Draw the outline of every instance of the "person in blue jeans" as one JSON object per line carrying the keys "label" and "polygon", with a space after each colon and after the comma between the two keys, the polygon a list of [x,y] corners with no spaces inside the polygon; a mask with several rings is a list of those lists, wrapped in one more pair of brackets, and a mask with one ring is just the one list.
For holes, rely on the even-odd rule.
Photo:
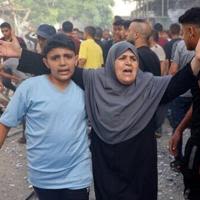
{"label": "person in blue jeans", "polygon": [[89,200],[88,188],[91,184],[92,179],[91,162],[87,132],[87,118],[85,109],[84,94],[83,90],[76,85],[71,79],[76,64],[75,47],[73,41],[63,34],[57,34],[47,41],[44,51],[44,57],[43,61],[50,70],[50,74],[34,77],[24,81],[17,89],[7,108],[0,119],[0,147],[1,147],[10,128],[17,126],[25,117],[26,121],[26,128],[25,132],[27,140],[28,178],[40,200]]}

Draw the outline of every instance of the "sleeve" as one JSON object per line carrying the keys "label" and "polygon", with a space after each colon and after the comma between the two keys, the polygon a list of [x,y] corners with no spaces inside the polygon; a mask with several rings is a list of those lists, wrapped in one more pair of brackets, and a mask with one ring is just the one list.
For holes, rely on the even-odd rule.
{"label": "sleeve", "polygon": [[35,75],[49,74],[49,70],[45,65],[43,62],[42,57],[43,59],[42,55],[26,50],[22,50],[22,55],[19,61],[19,64],[17,68],[18,70],[23,72],[25,73],[29,73]]}
{"label": "sleeve", "polygon": [[74,73],[72,77],[72,80],[80,87],[84,90],[83,75],[83,70],[85,69],[77,67],[76,66]]}
{"label": "sleeve", "polygon": [[171,55],[171,60],[177,64],[178,66],[179,64],[179,58],[180,60],[179,52],[177,47],[178,47],[177,43],[175,43],[172,48],[172,54],[171,52],[172,57]]}
{"label": "sleeve", "polygon": [[8,127],[15,127],[22,122],[22,121],[26,114],[27,110],[27,98],[26,100],[27,92],[27,87],[24,87],[25,85],[23,82],[17,89],[15,93],[11,99],[6,109],[2,115],[0,119],[0,122]]}
{"label": "sleeve", "polygon": [[166,59],[166,55],[162,47],[161,47],[159,51],[159,60],[161,61],[165,61]]}
{"label": "sleeve", "polygon": [[175,98],[179,96],[187,91],[192,88],[196,83],[197,79],[198,78],[193,75],[193,72],[191,68],[190,63],[189,63],[182,69],[174,75],[169,83],[169,84],[162,98],[161,103],[161,104],[165,104],[171,101]]}
{"label": "sleeve", "polygon": [[84,41],[80,44],[79,55],[79,59],[87,59],[87,49],[86,44]]}
{"label": "sleeve", "polygon": [[25,39],[23,39],[19,37],[17,37],[19,43],[22,49],[27,49],[27,46],[24,40]]}

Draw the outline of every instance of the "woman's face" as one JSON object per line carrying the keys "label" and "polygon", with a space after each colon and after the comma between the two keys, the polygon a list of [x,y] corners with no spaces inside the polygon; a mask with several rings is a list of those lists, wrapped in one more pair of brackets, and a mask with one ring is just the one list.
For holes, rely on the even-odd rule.
{"label": "woman's face", "polygon": [[135,55],[131,50],[127,50],[122,54],[115,60],[115,73],[118,80],[121,84],[125,85],[129,85],[131,84],[135,81],[138,69],[138,63],[137,59]]}

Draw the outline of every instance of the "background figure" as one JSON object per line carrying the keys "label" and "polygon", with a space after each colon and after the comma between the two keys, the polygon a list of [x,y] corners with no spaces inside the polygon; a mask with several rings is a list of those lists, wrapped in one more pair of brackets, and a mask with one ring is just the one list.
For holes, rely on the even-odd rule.
{"label": "background figure", "polygon": [[[0,25],[1,31],[3,35],[4,36],[0,39],[2,40],[11,42],[12,40],[12,33],[13,31],[11,25],[7,22],[5,22]],[[21,48],[26,49],[27,49],[27,48],[26,44],[22,38],[17,36],[18,37],[16,37],[21,47]]]}
{"label": "background figure", "polygon": [[165,36],[166,33],[164,32],[163,25],[159,23],[156,23],[153,27],[153,29],[157,31],[159,35],[159,37],[158,44],[163,47],[164,47],[164,46],[168,41]]}
{"label": "background figure", "polygon": [[108,29],[104,29],[103,32],[102,38],[104,43],[109,40],[111,39],[110,30]]}
{"label": "background figure", "polygon": [[150,25],[146,20],[140,19],[137,19],[133,20],[129,27],[129,30],[128,41],[132,42],[133,41],[137,49],[137,50],[139,57],[139,66],[142,71],[146,72],[150,72],[155,75],[158,76],[162,75],[161,74],[160,62],[158,57],[157,56],[149,47],[149,38],[151,34],[152,29]]}
{"label": "background figure", "polygon": [[172,58],[172,51],[173,45],[177,42],[181,40],[181,26],[177,23],[173,23],[175,24],[171,24],[169,30],[170,35],[171,39],[171,40],[166,43],[163,48],[164,48],[166,55],[166,56],[168,63],[168,69],[169,69],[171,64]]}
{"label": "background figure", "polygon": [[161,75],[166,75],[168,74],[168,70],[166,56],[164,49],[158,44],[158,38],[159,40],[158,33],[158,32],[154,30],[153,29],[151,35],[149,39],[149,44],[152,51],[154,51],[154,52],[158,57],[160,61]]}
{"label": "background figure", "polygon": [[41,24],[37,29],[36,33],[38,42],[37,54],[38,53],[42,54],[45,44],[46,46],[47,39],[51,38],[52,36],[56,34],[56,30],[52,25],[46,24]]}
{"label": "background figure", "polygon": [[120,17],[116,16],[114,19],[112,26],[112,39],[105,41],[104,59],[105,62],[109,51],[109,50],[112,46],[112,45],[116,43],[124,40],[125,39],[124,36],[124,20]]}
{"label": "background figure", "polygon": [[72,39],[75,44],[76,50],[76,55],[80,54],[79,53],[80,45],[80,40],[76,38],[78,37],[74,37],[73,26],[72,22],[68,21],[66,21],[62,23],[62,32]]}
{"label": "background figure", "polygon": [[103,63],[103,53],[101,48],[95,41],[95,35],[96,31],[94,27],[93,26],[89,26],[84,28],[84,38],[85,40],[81,42],[79,54],[78,66],[85,68],[98,68],[102,67]]}
{"label": "background figure", "polygon": [[124,29],[122,30],[122,34],[124,35],[121,37],[125,39],[123,40],[128,40],[129,28],[130,25],[132,21],[130,20],[124,20],[123,25]]}
{"label": "background figure", "polygon": [[[11,25],[7,22],[5,22],[0,25],[0,27],[1,31],[3,35],[4,36],[0,39],[2,40],[11,42],[12,40],[12,30],[13,32]],[[16,89],[16,87],[11,81],[11,79],[6,78],[2,78],[2,82],[5,87],[13,91],[13,93]],[[22,38],[20,37],[16,37],[21,47],[21,48],[25,49],[27,48],[26,44]],[[11,70],[7,68],[8,69],[4,69],[5,72],[11,75],[13,75]],[[4,57],[3,58],[4,61],[8,58]]]}

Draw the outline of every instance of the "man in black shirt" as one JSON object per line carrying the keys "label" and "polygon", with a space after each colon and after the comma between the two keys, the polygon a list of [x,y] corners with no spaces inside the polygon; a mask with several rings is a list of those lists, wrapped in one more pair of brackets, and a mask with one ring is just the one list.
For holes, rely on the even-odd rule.
{"label": "man in black shirt", "polygon": [[[193,105],[187,113],[184,118],[176,129],[174,134],[171,138],[169,142],[169,149],[171,154],[176,155],[177,153],[177,146],[182,137],[183,131],[187,128],[189,123],[191,128],[191,135],[186,145],[185,149],[185,153],[181,170],[183,174],[184,180],[185,189],[184,193],[186,198],[190,200],[200,200],[200,76],[199,79],[191,90],[193,97]],[[183,15],[179,18],[179,22],[182,24],[183,30],[183,37],[186,44],[188,50],[194,50],[200,38],[200,7],[190,9]]]}
{"label": "man in black shirt", "polygon": [[160,76],[161,74],[160,62],[159,59],[155,53],[149,48],[148,44],[148,40],[151,34],[152,29],[148,22],[142,19],[137,19],[133,20],[129,27],[129,32],[128,39],[130,42],[134,42],[135,45],[138,51],[139,59],[139,66],[142,71],[149,72],[157,76]]}
{"label": "man in black shirt", "polygon": [[166,54],[166,58],[168,61],[168,66],[170,67],[172,56],[172,48],[175,43],[181,40],[180,34],[181,30],[181,28],[179,24],[177,23],[173,23],[175,24],[171,24],[170,27],[169,31],[170,31],[171,40],[166,43],[163,48],[164,48],[164,50]]}
{"label": "man in black shirt", "polygon": [[123,33],[124,31],[124,20],[122,18],[118,18],[114,20],[112,27],[113,36],[112,39],[105,42],[104,43],[104,49],[103,53],[104,61],[106,61],[107,55],[109,51],[109,50],[113,44],[121,41],[125,40],[125,37]]}

